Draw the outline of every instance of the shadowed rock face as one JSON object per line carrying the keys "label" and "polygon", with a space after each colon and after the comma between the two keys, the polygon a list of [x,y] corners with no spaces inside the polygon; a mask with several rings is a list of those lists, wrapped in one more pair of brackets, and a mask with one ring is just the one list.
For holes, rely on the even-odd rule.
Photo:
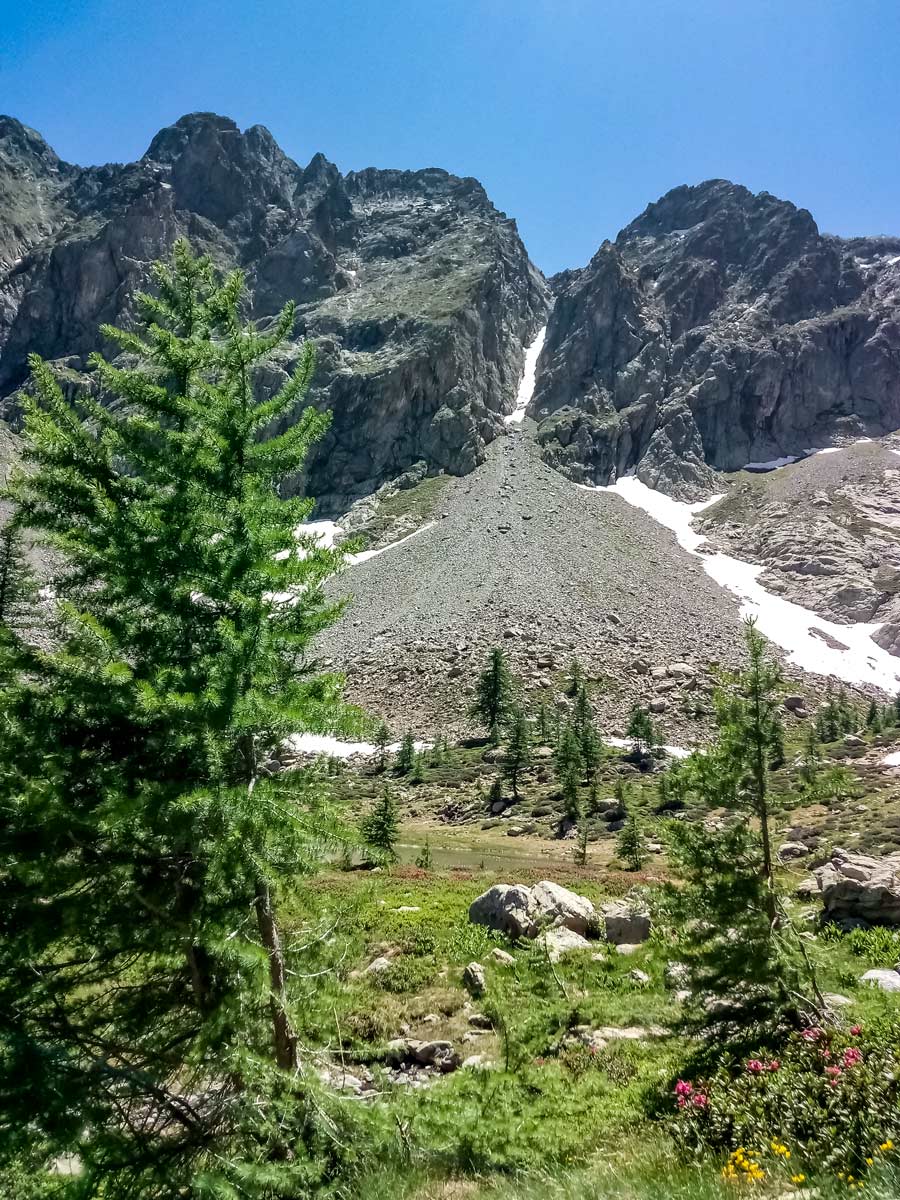
{"label": "shadowed rock face", "polygon": [[[333,410],[332,429],[310,465],[308,478],[294,483],[320,497],[324,508],[338,509],[419,461],[429,469],[463,474],[483,459],[486,444],[502,429],[502,416],[512,409],[526,344],[543,322],[547,293],[543,279],[530,263],[513,222],[494,209],[479,183],[435,169],[412,172],[369,170],[344,176],[320,154],[303,169],[284,154],[266,129],[257,125],[243,132],[228,118],[200,112],[185,117],[156,135],[138,163],[81,169],[61,162],[38,134],[10,118],[0,118],[0,396],[11,397],[24,380],[29,350],[61,363],[76,376],[99,343],[97,325],[129,321],[133,292],[147,283],[149,265],[183,235],[224,268],[239,266],[247,272],[253,316],[265,320],[290,299],[298,304],[297,338],[315,338],[321,357],[311,399]],[[292,365],[296,345],[260,384],[275,388]]]}
{"label": "shadowed rock face", "polygon": [[900,427],[900,238],[839,239],[821,235],[810,213],[763,192],[757,195],[724,180],[671,190],[599,251],[583,270],[563,273],[552,281],[556,302],[550,317],[531,413],[540,421],[539,436],[546,460],[576,480],[604,484],[633,468],[645,483],[687,497],[711,487],[715,470],[735,470],[749,461],[763,461],[827,443],[839,433],[882,433]]}

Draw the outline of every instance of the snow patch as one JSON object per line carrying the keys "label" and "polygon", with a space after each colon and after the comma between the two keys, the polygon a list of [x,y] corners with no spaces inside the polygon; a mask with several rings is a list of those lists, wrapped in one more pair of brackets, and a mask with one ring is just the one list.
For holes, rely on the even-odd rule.
{"label": "snow patch", "polygon": [[544,343],[547,328],[545,325],[538,333],[535,339],[527,349],[525,355],[523,375],[519,386],[514,411],[504,418],[505,424],[510,425],[522,424],[526,410],[532,398],[535,386],[537,361]]}
{"label": "snow patch", "polygon": [[881,764],[890,767],[900,767],[900,751],[895,751],[888,754],[881,759]]}
{"label": "snow patch", "polygon": [[741,615],[755,617],[760,633],[787,652],[788,660],[806,672],[835,677],[849,684],[868,684],[894,695],[900,684],[900,661],[877,644],[872,637],[880,627],[879,623],[840,625],[767,591],[758,581],[765,567],[742,561],[720,553],[708,554],[699,550],[706,538],[692,529],[693,516],[723,498],[717,495],[704,502],[690,504],[677,501],[648,487],[633,476],[618,479],[612,486],[587,489],[615,493],[672,531],[682,549],[701,558],[706,574],[741,600]]}
{"label": "snow patch", "polygon": [[[688,750],[684,748],[672,745],[663,745],[662,748],[669,757],[677,759],[687,759],[694,751]],[[602,739],[605,744],[615,748],[626,749],[630,749],[634,744],[632,740],[623,738],[613,737],[606,737]]]}
{"label": "snow patch", "polygon": [[[285,741],[285,745],[290,751],[299,756],[314,757],[325,755],[333,758],[346,759],[353,757],[371,757],[381,752],[380,748],[373,743],[345,741],[331,735],[307,733],[297,733],[289,736]],[[413,743],[417,751],[430,749],[434,743],[421,741]],[[396,753],[400,748],[400,742],[387,746],[389,752]]]}

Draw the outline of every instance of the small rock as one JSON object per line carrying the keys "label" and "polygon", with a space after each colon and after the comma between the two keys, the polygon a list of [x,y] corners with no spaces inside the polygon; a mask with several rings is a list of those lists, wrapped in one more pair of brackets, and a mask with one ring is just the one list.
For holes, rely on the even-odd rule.
{"label": "small rock", "polygon": [[625,956],[630,956],[640,949],[640,944],[632,943],[620,943],[614,947],[617,954]]}
{"label": "small rock", "polygon": [[779,858],[783,861],[791,860],[803,857],[809,854],[810,850],[808,846],[801,842],[795,841],[783,843],[778,850]]}
{"label": "small rock", "polygon": [[486,979],[484,969],[478,962],[471,961],[464,969],[462,979],[464,985],[474,997],[478,997],[484,994],[486,986]]}
{"label": "small rock", "polygon": [[583,936],[565,927],[550,928],[542,935],[550,961],[555,963],[568,953],[591,949],[591,944]]}
{"label": "small rock", "polygon": [[485,1013],[476,1012],[469,1014],[467,1019],[469,1024],[475,1028],[483,1030],[489,1030],[493,1028],[493,1024],[491,1018]]}
{"label": "small rock", "polygon": [[890,992],[900,992],[900,972],[892,969],[873,969],[864,973],[860,978],[861,983],[873,986],[883,991]]}
{"label": "small rock", "polygon": [[690,982],[690,971],[688,965],[682,962],[675,961],[667,963],[664,972],[664,982],[667,988],[676,989],[685,987]]}
{"label": "small rock", "polygon": [[804,696],[798,695],[789,695],[784,698],[783,703],[784,708],[790,712],[797,712],[806,708],[806,701]]}
{"label": "small rock", "polygon": [[826,993],[822,995],[826,1005],[830,1009],[835,1010],[853,1005],[854,1001],[852,999],[837,993]]}
{"label": "small rock", "polygon": [[625,901],[618,901],[605,906],[603,910],[606,937],[608,941],[614,944],[634,944],[646,941],[650,934],[651,922],[649,913]]}
{"label": "small rock", "polygon": [[509,967],[515,965],[515,959],[513,955],[498,947],[494,947],[490,953],[490,957],[497,963],[502,966]]}
{"label": "small rock", "polygon": [[390,959],[384,956],[379,956],[370,963],[365,969],[364,974],[369,975],[377,975],[387,970],[391,967],[391,963]]}
{"label": "small rock", "polygon": [[410,1043],[413,1056],[418,1063],[428,1066],[433,1066],[444,1073],[455,1070],[460,1064],[460,1056],[450,1041],[433,1041],[429,1042]]}
{"label": "small rock", "polygon": [[650,983],[650,976],[645,972],[639,969],[634,969],[629,972],[629,979],[639,985],[644,986]]}
{"label": "small rock", "polygon": [[651,713],[658,714],[666,712],[668,708],[668,701],[662,697],[654,697],[650,702],[649,708]]}

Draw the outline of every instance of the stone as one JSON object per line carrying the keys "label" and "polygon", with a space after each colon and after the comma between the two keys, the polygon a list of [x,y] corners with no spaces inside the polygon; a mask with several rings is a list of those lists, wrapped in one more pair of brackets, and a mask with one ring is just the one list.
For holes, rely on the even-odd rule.
{"label": "stone", "polygon": [[474,997],[479,997],[484,994],[486,987],[486,979],[484,969],[479,963],[472,961],[464,969],[462,979],[464,985]]}
{"label": "stone", "polygon": [[876,969],[865,972],[860,978],[860,982],[887,992],[900,992],[900,972],[892,969]]}
{"label": "stone", "polygon": [[460,1064],[460,1056],[450,1041],[438,1041],[411,1042],[410,1046],[412,1055],[416,1062],[426,1066],[432,1066],[445,1073],[455,1070]]}
{"label": "stone", "polygon": [[591,943],[581,935],[564,926],[560,926],[548,929],[540,935],[551,962],[558,962],[564,955],[591,949]]}
{"label": "stone", "polygon": [[669,677],[677,679],[684,679],[693,678],[696,674],[696,669],[689,664],[682,662],[676,662],[668,665],[666,670]]}
{"label": "stone", "polygon": [[409,1041],[405,1038],[396,1038],[389,1041],[385,1049],[385,1062],[391,1065],[398,1066],[408,1059],[411,1053]]}
{"label": "stone", "polygon": [[850,998],[838,993],[823,993],[823,999],[827,1007],[833,1011],[854,1005],[854,1001]]}
{"label": "stone", "polygon": [[597,924],[597,914],[591,901],[551,881],[541,881],[531,889],[532,909],[535,919],[542,925],[563,926],[577,933],[584,935]]}
{"label": "stone", "polygon": [[820,894],[820,890],[818,882],[814,876],[810,876],[798,884],[794,891],[795,897],[802,900],[809,900],[818,898]]}
{"label": "stone", "polygon": [[483,1070],[490,1069],[492,1065],[483,1054],[472,1054],[462,1061],[460,1069],[467,1070]]}
{"label": "stone", "polygon": [[668,708],[668,701],[662,697],[655,697],[651,699],[649,706],[651,713],[658,714],[666,712]]}
{"label": "stone", "polygon": [[496,884],[474,900],[469,909],[469,921],[506,933],[515,938],[534,936],[538,929],[533,914],[532,898],[530,889],[521,885]]}
{"label": "stone", "polygon": [[676,989],[684,988],[690,981],[690,969],[686,963],[674,961],[667,964],[664,970],[664,982],[666,986],[671,989]]}
{"label": "stone", "polygon": [[806,698],[801,695],[789,695],[784,698],[783,705],[787,711],[795,713],[806,710]]}
{"label": "stone", "polygon": [[778,856],[783,861],[787,861],[803,857],[811,853],[809,848],[805,843],[794,841],[781,844],[778,849]]}
{"label": "stone", "polygon": [[630,956],[636,953],[641,949],[641,945],[636,943],[620,943],[615,946],[615,952],[620,955],[625,956]]}
{"label": "stone", "polygon": [[650,983],[650,976],[645,972],[639,969],[632,969],[629,973],[629,979],[633,982],[641,986],[645,986]]}
{"label": "stone", "polygon": [[643,909],[626,900],[621,900],[606,905],[603,909],[606,940],[616,945],[642,943],[650,936],[651,922],[649,914]]}
{"label": "stone", "polygon": [[364,974],[369,975],[377,975],[383,973],[391,967],[391,960],[386,956],[379,956],[370,963],[365,969]]}
{"label": "stone", "polygon": [[840,848],[833,851],[831,860],[813,871],[822,897],[825,919],[844,922],[849,921],[892,926],[900,926],[900,852],[881,858],[855,853]]}
{"label": "stone", "polygon": [[515,959],[513,955],[499,947],[495,947],[490,951],[490,956],[498,965],[506,967],[511,967],[515,965]]}
{"label": "stone", "polygon": [[487,1014],[477,1012],[468,1014],[467,1020],[469,1025],[476,1029],[483,1030],[489,1030],[493,1028],[493,1023],[491,1019]]}
{"label": "stone", "polygon": [[846,749],[860,749],[865,748],[865,743],[864,739],[856,735],[848,734],[843,737],[843,744]]}

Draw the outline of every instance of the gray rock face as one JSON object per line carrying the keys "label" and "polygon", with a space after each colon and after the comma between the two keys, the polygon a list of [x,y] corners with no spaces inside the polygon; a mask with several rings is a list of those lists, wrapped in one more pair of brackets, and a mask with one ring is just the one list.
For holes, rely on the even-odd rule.
{"label": "gray rock face", "polygon": [[715,469],[730,470],[826,444],[835,434],[855,431],[881,433],[900,426],[900,238],[842,240],[820,234],[810,213],[787,202],[720,180],[671,190],[598,251],[586,268],[554,278],[555,296],[531,408],[547,460],[577,481],[606,484],[632,468],[646,484],[689,497],[711,488]]}
{"label": "gray rock face", "polygon": [[[435,169],[412,172],[368,170],[344,176],[320,154],[303,169],[285,155],[261,125],[242,132],[229,118],[198,112],[159,132],[140,162],[82,169],[61,162],[38,134],[10,118],[0,118],[0,396],[10,396],[24,380],[29,350],[81,372],[88,353],[99,347],[98,323],[128,321],[133,291],[147,284],[147,267],[183,235],[225,269],[239,265],[247,274],[254,316],[265,321],[290,299],[298,305],[297,339],[310,336],[319,346],[319,367],[310,399],[333,412],[332,429],[309,465],[308,479],[294,481],[321,499],[322,510],[336,510],[421,461],[430,472],[466,473],[483,459],[485,447],[503,428],[502,416],[513,408],[526,344],[543,322],[547,292],[542,278],[529,262],[514,223],[493,207],[479,183]],[[292,364],[293,349],[268,381],[274,388]]]}
{"label": "gray rock face", "polygon": [[543,881],[531,888],[521,885],[497,884],[475,899],[469,907],[469,921],[519,937],[534,937],[542,930],[563,929],[579,936],[579,940],[596,925],[597,918],[593,904],[586,898],[550,881]]}
{"label": "gray rock face", "polygon": [[900,852],[879,859],[837,848],[829,862],[813,871],[825,906],[825,918],[855,925],[900,925]]}
{"label": "gray rock face", "polygon": [[607,941],[618,946],[627,945],[631,946],[643,943],[650,936],[651,924],[650,915],[642,908],[626,900],[612,902],[604,907],[605,932]]}

